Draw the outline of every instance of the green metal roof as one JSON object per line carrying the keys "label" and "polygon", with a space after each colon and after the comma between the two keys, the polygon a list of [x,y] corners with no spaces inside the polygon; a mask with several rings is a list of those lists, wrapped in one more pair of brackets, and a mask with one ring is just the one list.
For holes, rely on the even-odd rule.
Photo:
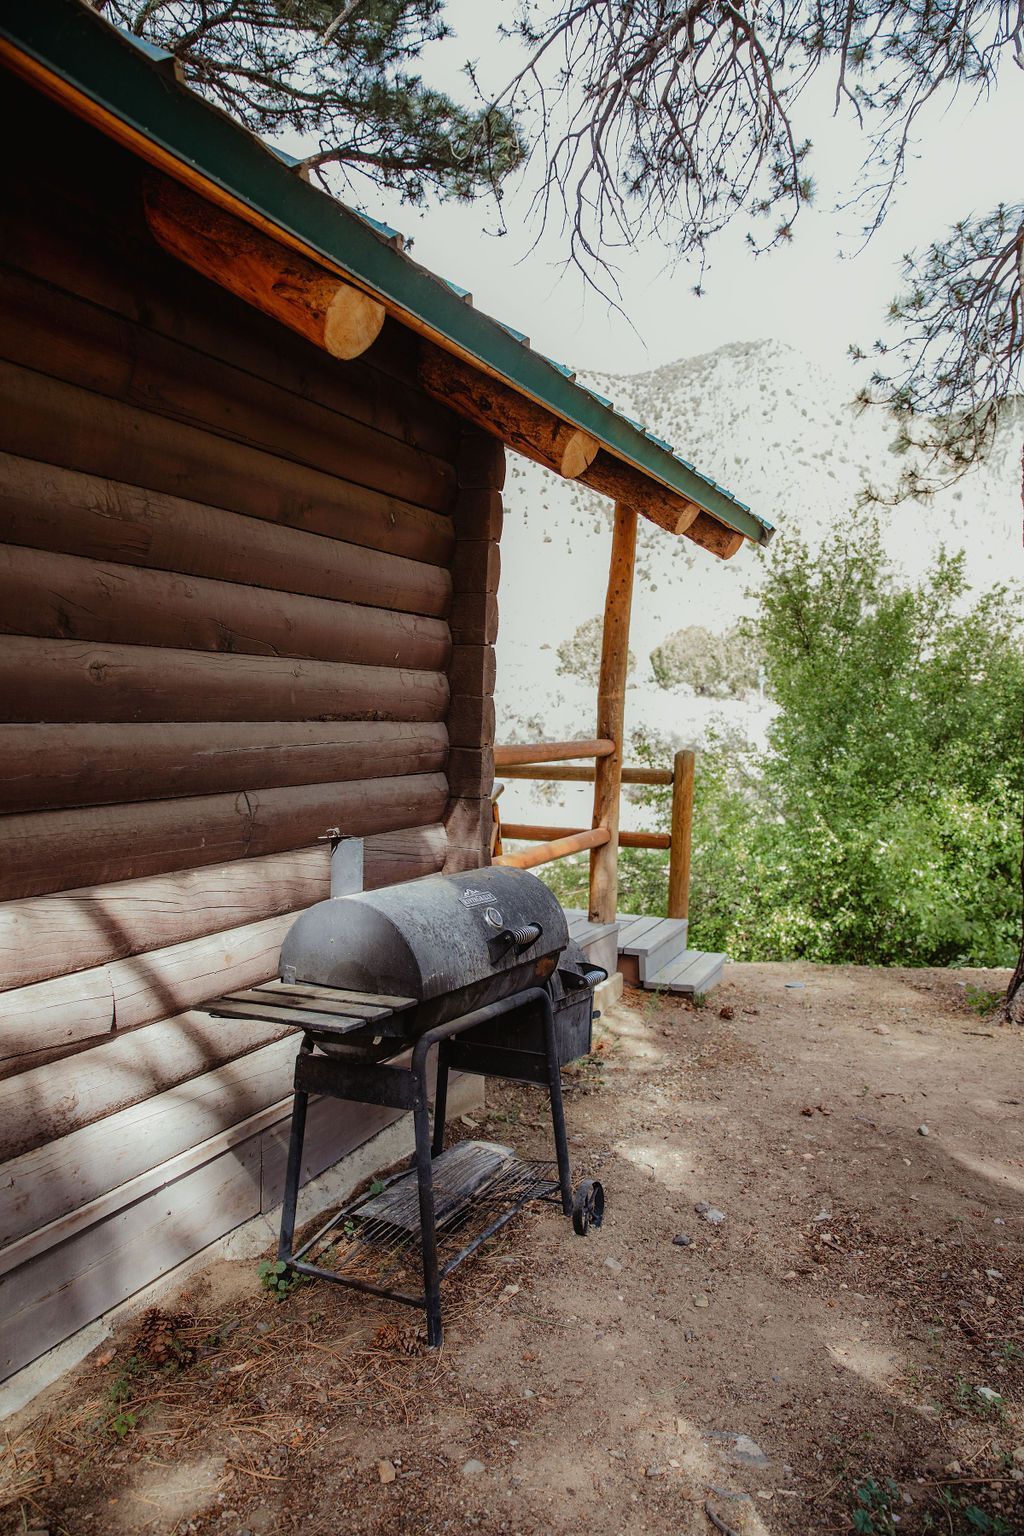
{"label": "green metal roof", "polygon": [[177,80],[169,55],[140,40],[125,36],[78,0],[26,0],[0,13],[0,37],[143,137],[355,279],[414,321],[568,422],[587,432],[611,453],[700,506],[719,521],[757,543],[768,544],[774,528],[664,443],[615,410],[609,401],[577,382],[571,370],[532,349],[523,334],[473,308],[465,290],[419,265],[403,252],[399,233],[343,205],[296,175],[289,160]]}

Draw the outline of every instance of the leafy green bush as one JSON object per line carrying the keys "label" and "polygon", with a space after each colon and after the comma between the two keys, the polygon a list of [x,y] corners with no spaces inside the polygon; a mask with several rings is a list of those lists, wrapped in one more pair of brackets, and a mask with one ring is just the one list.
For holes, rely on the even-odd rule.
{"label": "leafy green bush", "polygon": [[[785,544],[770,564],[755,625],[770,694],[779,706],[764,755],[733,735],[711,736],[696,768],[690,943],[744,960],[808,959],[836,963],[1005,966],[1014,964],[1019,944],[1024,660],[1018,598],[998,587],[971,602],[961,557],[941,556],[916,586],[898,581],[885,559],[876,530],[869,527],[857,540],[837,541],[814,556],[796,540]],[[663,914],[667,855],[624,851],[620,858],[620,909]],[[647,806],[647,825],[668,828],[669,791],[645,788],[634,795]],[[664,766],[672,759],[669,742],[634,735],[630,757]],[[576,905],[586,904],[586,866],[582,860],[576,873],[556,867],[548,877],[556,891],[576,889]]]}

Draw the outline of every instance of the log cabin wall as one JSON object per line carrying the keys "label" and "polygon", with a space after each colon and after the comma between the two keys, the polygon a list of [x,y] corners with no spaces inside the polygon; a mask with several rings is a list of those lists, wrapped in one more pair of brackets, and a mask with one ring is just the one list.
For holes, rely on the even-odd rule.
{"label": "log cabin wall", "polygon": [[[0,1321],[0,1379],[280,1197],[294,1041],[270,1025],[211,1019],[196,1006],[221,991],[268,979],[293,913],[327,894],[326,827],[367,836],[367,885],[486,862],[493,735],[493,648],[503,450],[426,397],[416,383],[416,340],[392,322],[358,362],[339,363],[178,264],[158,249],[144,226],[139,161],[28,89],[6,79],[7,103],[30,155],[5,157],[0,265]],[[312,1108],[305,1174],[310,1178],[396,1116],[367,1108],[341,1134],[327,1104]]]}

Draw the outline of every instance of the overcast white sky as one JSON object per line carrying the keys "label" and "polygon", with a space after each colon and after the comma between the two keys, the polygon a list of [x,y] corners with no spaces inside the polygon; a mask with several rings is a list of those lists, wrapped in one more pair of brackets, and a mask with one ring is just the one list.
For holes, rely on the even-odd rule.
{"label": "overcast white sky", "polygon": [[[898,261],[903,252],[941,234],[955,219],[1019,196],[1024,123],[1024,71],[1007,66],[997,96],[972,108],[966,95],[951,106],[940,102],[923,122],[917,158],[888,220],[866,251],[844,260],[839,253],[856,248],[859,222],[855,214],[835,215],[836,199],[847,195],[860,161],[861,142],[855,130],[832,120],[827,90],[806,105],[797,129],[815,142],[811,170],[818,188],[817,206],[800,214],[792,247],[755,259],[746,248],[740,226],[715,249],[702,300],[690,293],[697,271],[676,264],[661,244],[652,240],[633,253],[619,270],[626,320],[588,289],[577,272],[560,270],[563,247],[557,229],[549,230],[537,250],[529,251],[537,230],[527,226],[528,191],[539,173],[526,171],[525,186],[508,192],[504,214],[511,233],[497,238],[498,217],[487,201],[415,210],[373,192],[363,205],[413,238],[416,259],[473,292],[475,305],[527,333],[536,347],[581,369],[632,373],[731,342],[769,337],[788,342],[833,370],[843,370],[849,342],[870,343],[881,331],[886,306],[898,287]],[[494,35],[494,17],[511,12],[506,0],[448,0],[447,13],[458,35],[424,56],[423,78],[469,100],[469,87],[457,73],[464,60],[474,58],[489,89],[503,83],[515,62],[514,49]]]}

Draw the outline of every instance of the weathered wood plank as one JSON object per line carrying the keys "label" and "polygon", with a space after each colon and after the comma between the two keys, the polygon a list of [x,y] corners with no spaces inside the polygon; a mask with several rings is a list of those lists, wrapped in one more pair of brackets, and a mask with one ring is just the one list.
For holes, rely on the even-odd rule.
{"label": "weathered wood plank", "polygon": [[182,649],[289,657],[412,669],[445,670],[450,650],[448,626],[442,619],[254,587],[13,545],[0,545],[0,633],[150,645]]}
{"label": "weathered wood plank", "polygon": [[[53,976],[86,969],[311,905],[329,895],[329,863],[325,844],[311,848],[231,862],[148,879],[130,880],[0,904],[0,977],[5,988],[26,986]],[[443,866],[447,844],[444,826],[436,824],[366,838],[363,876],[367,890],[436,872]]]}
{"label": "weathered wood plank", "polygon": [[8,724],[0,734],[0,812],[7,813],[169,798],[173,797],[432,772],[445,768],[448,745],[446,727],[439,722],[204,722]]}
{"label": "weathered wood plank", "polygon": [[259,1143],[255,1141],[227,1153],[14,1270],[0,1282],[0,1377],[6,1377],[81,1327],[259,1211],[261,1176]]}
{"label": "weathered wood plank", "polygon": [[246,585],[437,618],[446,613],[452,596],[449,570],[290,527],[284,527],[214,507],[8,454],[0,454],[0,514],[4,536],[8,543]]}
{"label": "weathered wood plank", "polygon": [[449,689],[444,673],[262,656],[210,654],[148,647],[8,636],[0,638],[0,720],[7,722],[120,722],[139,721],[379,720],[436,722],[445,718]]}
{"label": "weathered wood plank", "polygon": [[213,505],[418,560],[438,560],[450,546],[451,528],[447,517],[231,439],[220,438],[196,426],[155,414],[5,361],[0,361],[0,448],[8,452],[176,496],[191,497]]}
{"label": "weathered wood plank", "polygon": [[12,815],[0,818],[0,900],[14,900],[82,886],[134,879],[308,846],[330,826],[340,825],[353,836],[396,831],[439,822],[448,799],[448,784],[443,774],[423,774],[394,778],[296,787],[116,806]]}
{"label": "weathered wood plank", "polygon": [[27,278],[9,268],[0,268],[0,357],[133,406],[195,426],[394,498],[399,508],[424,507],[433,512],[448,512],[455,491],[455,471],[450,462],[292,393],[71,296]]}
{"label": "weathered wood plank", "polygon": [[287,1098],[291,1093],[297,1044],[294,1034],[288,1031],[281,1039],[35,1148],[0,1165],[0,1249],[97,1200]]}
{"label": "weathered wood plank", "polygon": [[4,1162],[187,1081],[292,1033],[268,1023],[216,1019],[196,1009],[108,1040],[77,1053],[72,1059],[52,1062],[0,1081],[0,1162]]}
{"label": "weathered wood plank", "polygon": [[294,921],[294,914],[288,913],[116,962],[0,992],[0,1065],[22,1071],[35,1065],[34,1057],[86,1041],[119,1036],[172,1014],[181,1013],[223,993],[262,982],[276,973],[281,943]]}

